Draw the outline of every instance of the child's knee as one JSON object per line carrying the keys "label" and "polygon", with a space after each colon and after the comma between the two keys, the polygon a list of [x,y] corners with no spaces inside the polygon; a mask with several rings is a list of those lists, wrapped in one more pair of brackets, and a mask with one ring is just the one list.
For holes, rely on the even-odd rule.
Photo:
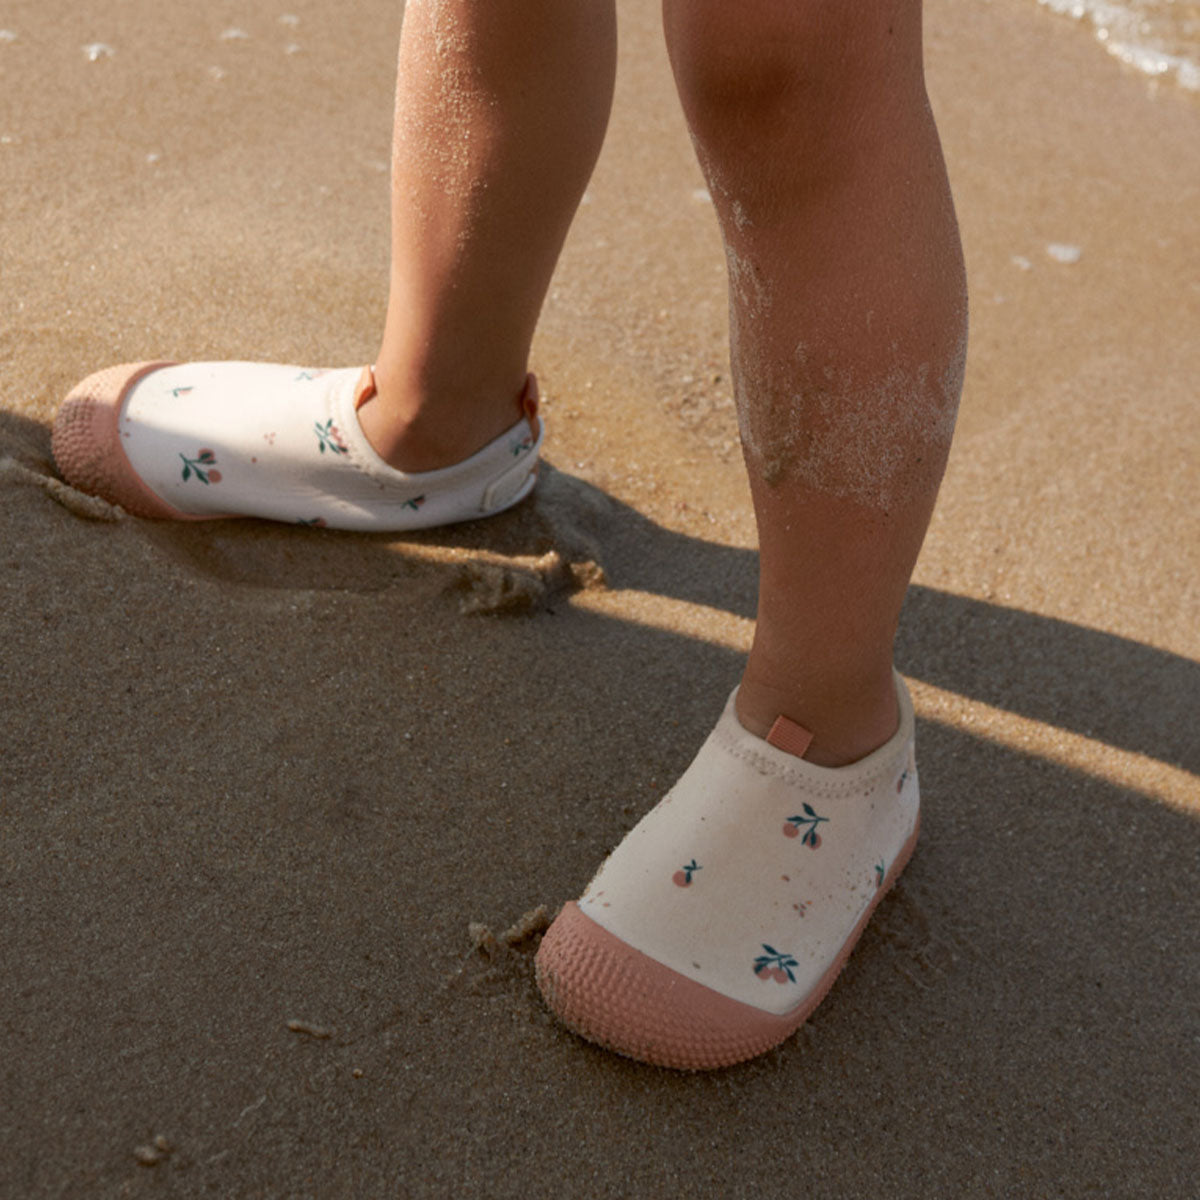
{"label": "child's knee", "polygon": [[869,96],[912,77],[920,83],[920,0],[873,0],[865,5],[838,0],[743,0],[735,5],[722,0],[666,0],[664,14],[669,48],[681,98],[695,133],[703,139],[765,135],[779,122],[803,112],[814,127],[837,125],[837,111],[860,109]]}

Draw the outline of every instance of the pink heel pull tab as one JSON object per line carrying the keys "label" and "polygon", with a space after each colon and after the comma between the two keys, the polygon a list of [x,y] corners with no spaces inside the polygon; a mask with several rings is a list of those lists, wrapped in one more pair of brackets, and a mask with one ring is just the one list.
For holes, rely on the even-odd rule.
{"label": "pink heel pull tab", "polygon": [[767,742],[776,748],[802,759],[813,739],[813,733],[784,716],[780,715],[775,720],[766,738]]}
{"label": "pink heel pull tab", "polygon": [[363,369],[355,388],[354,407],[356,413],[366,401],[375,396],[377,390],[373,366],[367,365]]}
{"label": "pink heel pull tab", "polygon": [[520,399],[521,409],[529,424],[531,435],[536,443],[540,432],[540,423],[537,415],[539,406],[539,393],[537,379],[533,373],[528,373]]}

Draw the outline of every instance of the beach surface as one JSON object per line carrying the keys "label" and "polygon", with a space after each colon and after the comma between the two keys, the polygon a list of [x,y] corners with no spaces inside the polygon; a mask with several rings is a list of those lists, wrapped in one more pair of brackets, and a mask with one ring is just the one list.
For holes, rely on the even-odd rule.
{"label": "beach surface", "polygon": [[182,5],[113,0],[102,20],[63,6],[16,5],[0,43],[0,705],[0,1197],[665,1197],[1194,1196],[1200,1161],[1200,723],[1200,102],[1120,67],[1083,30],[1024,3],[927,3],[929,76],[963,228],[972,291],[972,341],[959,434],[896,646],[916,703],[924,806],[922,844],[824,1004],[798,1035],[760,1060],[706,1076],[649,1069],[584,1044],[552,1022],[531,977],[541,918],[580,892],[603,857],[685,768],[736,682],[754,618],[757,555],[729,385],[721,241],[676,103],[654,7],[623,0],[620,76],[610,135],[549,297],[533,361],[545,389],[549,466],[532,501],[490,521],[405,538],[331,533],[248,521],[175,526],[132,519],[56,480],[48,428],[69,386],[101,365],[150,358],[246,358],[335,367],[372,358],[386,300],[388,168],[397,4]]}

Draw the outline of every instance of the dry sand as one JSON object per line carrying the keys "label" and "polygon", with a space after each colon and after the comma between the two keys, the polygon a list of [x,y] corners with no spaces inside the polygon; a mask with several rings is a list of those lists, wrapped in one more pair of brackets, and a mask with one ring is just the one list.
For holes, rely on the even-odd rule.
{"label": "dry sand", "polygon": [[[602,856],[688,762],[736,679],[756,596],[754,536],[734,441],[720,244],[674,101],[653,6],[624,2],[621,77],[610,139],[557,277],[535,354],[547,393],[552,468],[534,501],[495,521],[402,540],[231,522],[184,528],[125,519],[53,482],[47,426],[65,389],[99,364],[169,354],[353,364],[373,354],[386,294],[388,146],[397,5],[289,2],[292,24],[271,8],[113,0],[104,19],[49,4],[4,10],[17,39],[0,44],[0,487],[3,699],[0,796],[0,1196],[1194,1196],[1200,1161],[1200,900],[1200,484],[1199,104],[1116,67],[1083,32],[1014,1],[929,3],[930,80],[962,216],[975,311],[961,432],[898,641],[918,705],[925,805],[923,844],[824,1006],[796,1039],[757,1062],[705,1077],[646,1069],[582,1044],[548,1020],[531,981],[532,938],[492,946],[485,933],[576,895]],[[1081,247],[1074,265],[1048,255],[1051,242]],[[115,51],[90,63],[80,47],[95,41]]]}

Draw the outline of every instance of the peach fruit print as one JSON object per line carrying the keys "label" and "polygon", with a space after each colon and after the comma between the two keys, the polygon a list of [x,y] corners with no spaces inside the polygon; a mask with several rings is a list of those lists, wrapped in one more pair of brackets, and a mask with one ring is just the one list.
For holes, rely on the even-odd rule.
{"label": "peach fruit print", "polygon": [[830,819],[817,815],[809,803],[802,804],[803,814],[789,817],[783,827],[784,836],[793,837],[800,836],[803,844],[815,849],[821,845],[821,839],[816,827],[821,823],[826,822]]}
{"label": "peach fruit print", "polygon": [[694,858],[689,863],[673,874],[673,882],[680,887],[687,887],[692,883],[693,873],[701,869]]}
{"label": "peach fruit print", "polygon": [[217,461],[212,449],[202,448],[198,452],[195,458],[189,458],[180,452],[179,456],[183,463],[182,479],[185,483],[194,476],[200,482],[206,485],[219,483],[222,477],[220,471],[214,469]]}
{"label": "peach fruit print", "polygon": [[793,969],[798,967],[798,962],[791,954],[778,952],[774,947],[764,943],[762,947],[763,953],[755,958],[753,971],[761,979],[773,979],[776,983],[796,982]]}

